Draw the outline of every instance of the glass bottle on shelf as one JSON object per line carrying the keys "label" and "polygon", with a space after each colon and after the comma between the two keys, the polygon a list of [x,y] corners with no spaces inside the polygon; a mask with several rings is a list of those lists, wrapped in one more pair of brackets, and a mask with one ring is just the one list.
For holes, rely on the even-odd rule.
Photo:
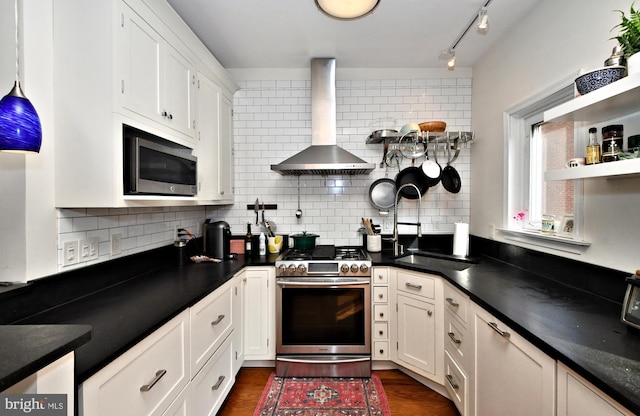
{"label": "glass bottle on shelf", "polygon": [[597,140],[597,129],[594,127],[589,128],[589,143],[586,150],[586,164],[589,165],[594,164],[601,163],[601,149],[600,145]]}

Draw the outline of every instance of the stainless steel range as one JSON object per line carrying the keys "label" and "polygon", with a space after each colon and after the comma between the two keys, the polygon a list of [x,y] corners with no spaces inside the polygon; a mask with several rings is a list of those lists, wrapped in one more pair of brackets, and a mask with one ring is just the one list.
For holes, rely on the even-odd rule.
{"label": "stainless steel range", "polygon": [[316,377],[370,377],[371,370],[371,258],[360,248],[327,246],[323,245],[310,250],[289,250],[281,255],[276,261],[276,376]]}

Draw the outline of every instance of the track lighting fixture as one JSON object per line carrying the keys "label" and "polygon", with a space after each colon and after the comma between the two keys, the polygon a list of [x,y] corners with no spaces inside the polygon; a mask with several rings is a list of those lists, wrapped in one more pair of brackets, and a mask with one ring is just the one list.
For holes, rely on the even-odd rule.
{"label": "track lighting fixture", "polygon": [[484,4],[473,17],[465,28],[453,43],[449,49],[440,54],[440,59],[447,59],[447,68],[451,70],[455,69],[455,49],[476,21],[478,22],[478,32],[482,34],[486,34],[489,28],[489,24],[487,7],[491,2],[493,0],[487,0]]}
{"label": "track lighting fixture", "polygon": [[489,28],[489,19],[487,10],[486,6],[479,11],[478,16],[478,22],[477,29],[478,33],[482,34],[486,34],[488,32]]}
{"label": "track lighting fixture", "polygon": [[365,16],[373,12],[380,2],[380,0],[315,0],[316,5],[321,12],[332,18],[340,20],[354,20]]}

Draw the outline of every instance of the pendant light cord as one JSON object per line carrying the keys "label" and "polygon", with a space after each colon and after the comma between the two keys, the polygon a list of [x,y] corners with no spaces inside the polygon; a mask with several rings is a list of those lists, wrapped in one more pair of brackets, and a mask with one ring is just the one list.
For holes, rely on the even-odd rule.
{"label": "pendant light cord", "polygon": [[19,83],[19,30],[18,23],[19,25],[18,18],[19,20],[18,11],[18,0],[15,0],[14,5],[14,9],[15,31],[15,44],[16,66],[16,83]]}

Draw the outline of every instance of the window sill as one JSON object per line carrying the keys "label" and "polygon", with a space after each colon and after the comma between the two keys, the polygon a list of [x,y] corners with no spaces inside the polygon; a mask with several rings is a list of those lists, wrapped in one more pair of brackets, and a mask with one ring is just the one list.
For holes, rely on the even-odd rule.
{"label": "window sill", "polygon": [[536,230],[518,229],[498,229],[496,230],[505,235],[505,239],[521,242],[576,254],[582,254],[585,248],[589,247],[592,243],[582,240],[577,240],[573,238],[554,234],[544,234],[541,232]]}

